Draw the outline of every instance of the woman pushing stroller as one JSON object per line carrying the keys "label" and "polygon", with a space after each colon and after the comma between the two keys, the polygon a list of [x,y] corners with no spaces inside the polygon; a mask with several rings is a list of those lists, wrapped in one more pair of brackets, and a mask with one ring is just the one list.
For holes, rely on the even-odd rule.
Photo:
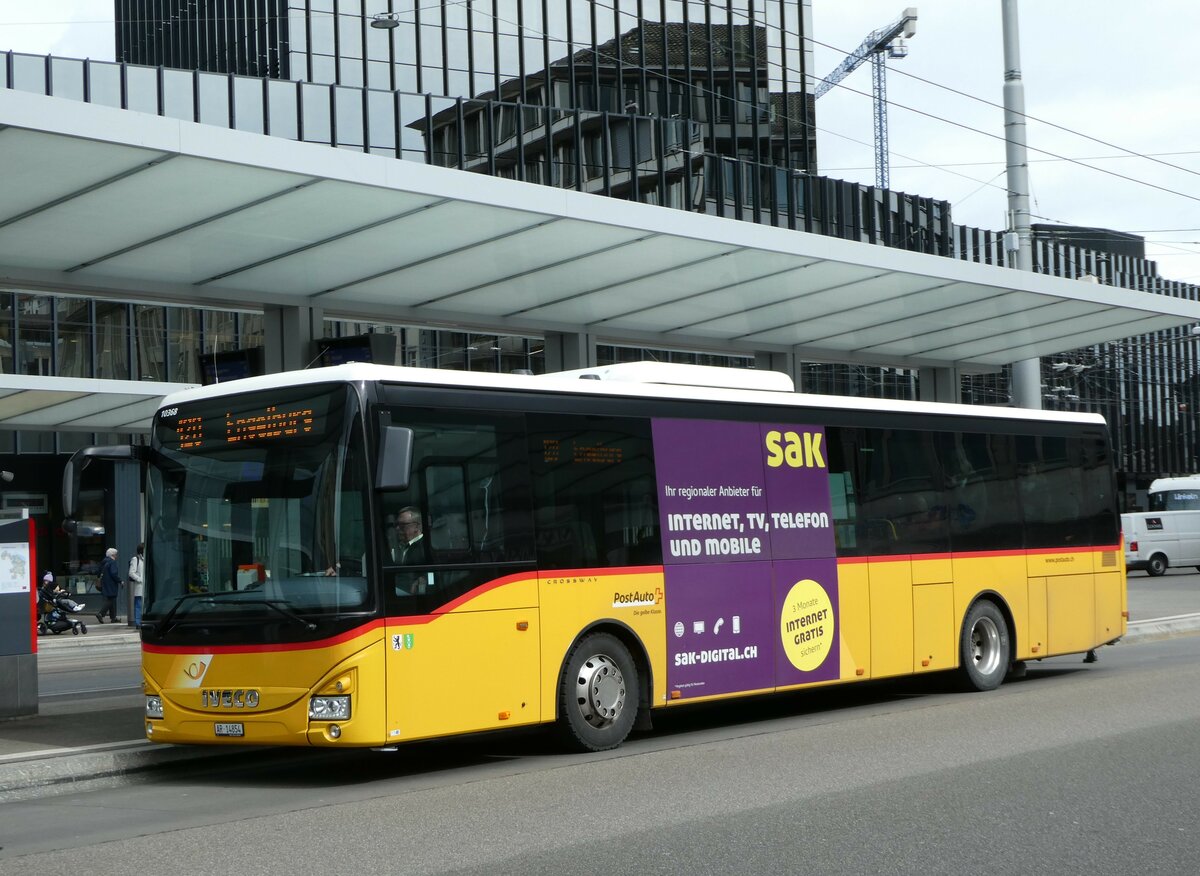
{"label": "woman pushing stroller", "polygon": [[56,634],[70,630],[76,635],[87,632],[86,624],[69,616],[84,610],[84,604],[75,602],[68,593],[56,585],[53,574],[47,570],[38,591],[41,613],[38,625],[38,634],[52,633]]}

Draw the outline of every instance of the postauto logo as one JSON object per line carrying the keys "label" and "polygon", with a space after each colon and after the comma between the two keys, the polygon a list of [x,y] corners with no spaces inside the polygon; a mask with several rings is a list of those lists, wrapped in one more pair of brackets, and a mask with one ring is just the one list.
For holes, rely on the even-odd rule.
{"label": "postauto logo", "polygon": [[661,604],[663,600],[663,591],[661,587],[651,591],[634,591],[622,592],[618,591],[614,593],[612,607],[616,608],[637,607],[651,606]]}

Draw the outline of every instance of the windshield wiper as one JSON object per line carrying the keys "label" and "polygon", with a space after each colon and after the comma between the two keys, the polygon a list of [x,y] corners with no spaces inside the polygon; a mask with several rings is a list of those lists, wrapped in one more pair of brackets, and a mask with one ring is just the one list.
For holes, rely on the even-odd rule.
{"label": "windshield wiper", "polygon": [[183,594],[158,624],[162,634],[169,632],[176,624],[169,624],[185,603],[190,607],[196,604],[193,600],[205,600],[208,604],[243,605],[262,605],[278,613],[288,619],[302,626],[308,631],[314,631],[318,628],[315,623],[305,619],[287,607],[286,601],[276,599],[246,598],[242,596],[203,593]]}
{"label": "windshield wiper", "polygon": [[260,600],[247,600],[247,602],[260,603],[274,610],[290,620],[302,625],[309,631],[315,631],[317,627],[316,623],[307,620],[287,607],[286,601],[282,600],[273,600],[264,599]]}
{"label": "windshield wiper", "polygon": [[212,594],[204,593],[190,593],[181,595],[163,618],[156,623],[148,623],[144,626],[149,626],[153,629],[160,628],[163,634],[169,631],[168,625],[185,603],[192,604],[192,600],[204,598],[212,598]]}

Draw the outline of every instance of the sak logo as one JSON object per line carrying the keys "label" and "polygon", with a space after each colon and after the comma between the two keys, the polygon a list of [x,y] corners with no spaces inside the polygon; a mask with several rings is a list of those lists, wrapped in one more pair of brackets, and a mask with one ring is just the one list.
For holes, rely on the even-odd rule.
{"label": "sak logo", "polygon": [[661,587],[652,592],[648,591],[618,592],[614,593],[612,607],[637,607],[659,605],[663,600],[663,591]]}
{"label": "sak logo", "polygon": [[392,649],[396,651],[412,650],[414,646],[414,634],[409,633],[405,634],[393,634],[391,638]]}
{"label": "sak logo", "polygon": [[770,430],[765,437],[765,444],[767,452],[766,464],[773,469],[785,465],[791,468],[827,468],[821,445],[823,436],[820,432],[806,432],[798,433],[793,431],[781,432],[777,430]]}

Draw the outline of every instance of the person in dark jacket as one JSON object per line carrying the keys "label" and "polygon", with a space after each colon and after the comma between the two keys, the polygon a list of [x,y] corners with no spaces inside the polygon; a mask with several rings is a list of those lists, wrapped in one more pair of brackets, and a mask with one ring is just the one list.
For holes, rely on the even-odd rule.
{"label": "person in dark jacket", "polygon": [[118,552],[116,548],[108,548],[100,569],[100,591],[103,601],[100,609],[96,616],[99,623],[104,623],[104,614],[108,614],[112,623],[117,623],[116,604],[121,582],[117,564],[117,556]]}

